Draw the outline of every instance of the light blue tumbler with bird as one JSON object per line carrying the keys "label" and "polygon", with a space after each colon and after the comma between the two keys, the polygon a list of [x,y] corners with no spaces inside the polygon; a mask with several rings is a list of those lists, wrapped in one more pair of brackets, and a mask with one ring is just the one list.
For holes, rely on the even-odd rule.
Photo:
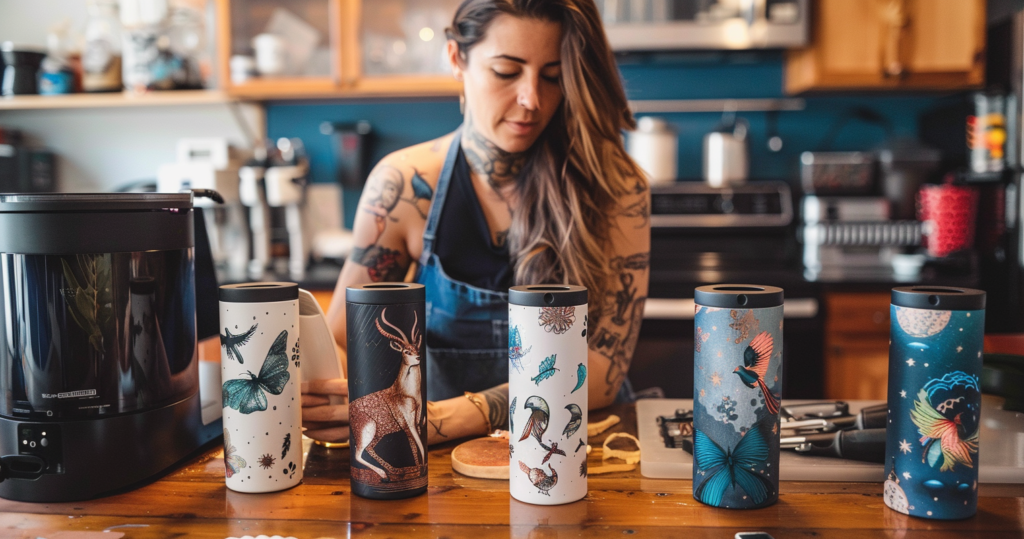
{"label": "light blue tumbler with bird", "polygon": [[726,284],[699,287],[695,291],[694,382],[693,424],[694,430],[693,497],[701,502],[716,507],[744,509],[765,507],[777,502],[779,479],[779,414],[782,385],[783,289],[771,286]]}
{"label": "light blue tumbler with bird", "polygon": [[587,371],[587,289],[580,286],[513,286],[509,292],[509,419],[510,494],[517,500],[538,505],[555,505],[577,501],[587,495],[587,456],[586,451],[588,396]]}

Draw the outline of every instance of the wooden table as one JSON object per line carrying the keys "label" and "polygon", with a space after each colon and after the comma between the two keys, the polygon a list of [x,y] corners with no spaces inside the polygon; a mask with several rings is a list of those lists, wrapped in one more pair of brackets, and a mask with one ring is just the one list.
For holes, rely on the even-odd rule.
{"label": "wooden table", "polygon": [[[507,482],[468,478],[452,471],[449,458],[455,443],[430,448],[430,485],[427,495],[396,501],[367,500],[352,495],[349,486],[349,449],[324,449],[305,440],[306,462],[304,483],[288,491],[260,495],[236,493],[225,488],[221,446],[213,447],[158,481],[130,492],[85,502],[50,504],[33,504],[0,500],[0,537],[99,539],[167,537],[178,536],[218,538],[259,534],[301,537],[442,537],[479,539],[490,536],[525,538],[658,536],[687,538],[732,538],[737,531],[765,531],[776,537],[892,537],[896,538],[1017,537],[1024,535],[1024,485],[981,485],[978,516],[964,521],[936,521],[913,518],[891,511],[883,505],[881,484],[783,482],[779,502],[768,508],[746,511],[711,508],[693,500],[690,480],[643,479],[638,470],[589,477],[589,494],[584,500],[562,506],[533,506],[510,499]],[[636,432],[636,420],[633,406],[620,406],[612,410],[624,420],[610,431]],[[589,456],[591,469],[601,463],[597,451]],[[607,433],[590,441],[598,449]],[[592,414],[592,422],[606,417],[606,412]]]}

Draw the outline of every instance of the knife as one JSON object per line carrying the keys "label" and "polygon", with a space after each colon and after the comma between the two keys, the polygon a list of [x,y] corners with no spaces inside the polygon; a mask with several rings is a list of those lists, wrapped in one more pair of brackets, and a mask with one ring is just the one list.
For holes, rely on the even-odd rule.
{"label": "knife", "polygon": [[802,454],[840,458],[870,462],[884,463],[885,455],[886,431],[883,427],[859,430],[842,430],[834,433],[812,434],[782,438],[779,445],[785,449],[793,449]]}

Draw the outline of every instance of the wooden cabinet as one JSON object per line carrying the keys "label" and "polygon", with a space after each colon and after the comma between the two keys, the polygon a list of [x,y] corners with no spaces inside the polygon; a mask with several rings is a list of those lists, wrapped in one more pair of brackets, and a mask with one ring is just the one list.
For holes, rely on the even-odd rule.
{"label": "wooden cabinet", "polygon": [[792,93],[814,90],[847,89],[950,89],[980,86],[984,82],[985,0],[818,0],[813,4],[811,45],[807,48],[789,51],[786,60],[786,91]]}
{"label": "wooden cabinet", "polygon": [[[442,58],[445,40],[444,31],[460,2],[455,0],[217,0],[218,32],[217,69],[225,91],[232,97],[260,100],[282,98],[330,98],[415,95],[420,96],[453,96],[459,93],[462,84],[454,81]],[[285,73],[272,76],[257,76],[240,83],[232,82],[230,64],[232,55],[255,56],[253,39],[259,34],[290,32],[292,37],[284,40],[290,55]]]}
{"label": "wooden cabinet", "polygon": [[825,371],[826,397],[832,399],[886,399],[890,321],[889,315],[890,293],[828,293],[826,299]]}

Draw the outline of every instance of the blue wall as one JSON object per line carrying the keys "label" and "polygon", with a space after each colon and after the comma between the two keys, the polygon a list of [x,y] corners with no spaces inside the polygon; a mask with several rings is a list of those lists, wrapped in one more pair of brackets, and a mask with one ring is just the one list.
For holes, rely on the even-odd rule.
{"label": "blue wall", "polygon": [[[805,97],[808,106],[802,111],[777,113],[777,131],[784,143],[782,151],[773,153],[767,148],[766,113],[739,113],[750,122],[750,169],[752,178],[795,181],[798,176],[798,159],[801,152],[809,150],[871,150],[886,142],[887,134],[876,125],[851,120],[837,135],[829,148],[821,147],[822,138],[850,106],[869,107],[889,121],[895,137],[917,137],[919,115],[940,101],[937,95],[877,93],[852,95],[829,95]],[[319,127],[323,121],[344,122],[369,120],[376,135],[373,162],[390,152],[450,132],[461,122],[456,100],[378,101],[352,102],[274,103],[267,107],[268,134],[272,137],[302,137],[311,157],[313,182],[334,181],[331,137],[320,134]],[[783,98],[784,59],[781,51],[688,53],[620,57],[620,69],[629,99]],[[701,151],[704,134],[716,128],[722,117],[718,113],[682,113],[662,115],[674,124],[679,134],[679,178],[696,179],[701,178],[702,162]],[[346,216],[353,215],[356,193],[346,197]]]}

